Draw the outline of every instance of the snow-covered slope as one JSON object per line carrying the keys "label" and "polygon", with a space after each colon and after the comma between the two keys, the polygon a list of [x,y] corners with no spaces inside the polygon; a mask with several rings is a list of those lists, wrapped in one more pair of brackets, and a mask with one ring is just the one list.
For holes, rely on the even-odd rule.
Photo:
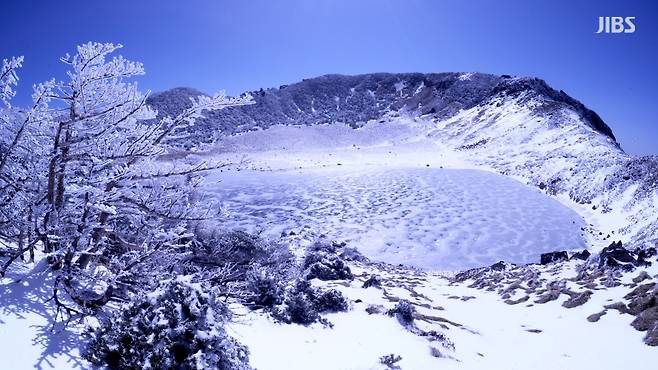
{"label": "snow-covered slope", "polygon": [[[642,266],[632,271],[599,266],[600,256],[593,256],[587,261],[576,259],[543,265],[516,266],[503,263],[454,275],[371,262],[351,262],[350,266],[355,276],[354,280],[314,281],[314,285],[338,289],[352,301],[349,312],[327,314],[332,327],[320,324],[306,326],[278,324],[262,311],[241,310],[241,318],[231,325],[231,333],[239,340],[249,345],[253,365],[260,369],[419,369],[563,369],[568,370],[638,368],[658,360],[658,350],[645,344],[658,345],[658,328],[655,321],[658,267],[655,255],[650,258],[651,266]],[[404,322],[388,314],[402,299],[414,306],[413,323]],[[379,358],[390,354],[401,357],[397,368],[384,366]],[[312,237],[298,234],[284,239],[307,244]],[[374,276],[381,282],[380,287],[363,285]]]}
{"label": "snow-covered slope", "polygon": [[[258,104],[224,110],[209,116],[193,134],[206,138],[217,137],[218,143],[206,153],[227,161],[239,162],[246,158],[253,169],[286,169],[302,167],[328,167],[342,165],[426,166],[482,169],[513,177],[555,197],[581,214],[590,225],[593,249],[600,249],[613,239],[629,242],[635,247],[653,246],[658,240],[658,159],[654,157],[634,157],[626,154],[615,140],[613,133],[597,114],[564,93],[553,90],[541,80],[471,73],[448,73],[444,74],[380,74],[356,76],[325,76],[276,89],[254,92]],[[177,90],[171,94],[179,94],[188,90]],[[168,93],[157,95],[162,100]],[[217,136],[211,132],[227,134]]]}

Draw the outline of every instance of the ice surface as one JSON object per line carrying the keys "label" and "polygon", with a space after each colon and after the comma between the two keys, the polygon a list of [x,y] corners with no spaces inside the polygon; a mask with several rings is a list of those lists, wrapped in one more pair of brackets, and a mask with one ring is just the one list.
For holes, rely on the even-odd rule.
{"label": "ice surface", "polygon": [[252,232],[261,230],[267,234],[274,235],[307,227],[334,239],[347,241],[367,256],[376,260],[441,270],[456,270],[492,264],[500,260],[518,263],[538,262],[540,253],[555,250],[573,250],[586,247],[581,229],[585,222],[578,214],[537,190],[510,178],[484,171],[425,168],[347,168],[343,169],[315,169],[269,172],[247,171],[219,174],[220,182],[209,185],[209,190],[222,198],[225,215],[223,225],[228,228],[241,228]]}

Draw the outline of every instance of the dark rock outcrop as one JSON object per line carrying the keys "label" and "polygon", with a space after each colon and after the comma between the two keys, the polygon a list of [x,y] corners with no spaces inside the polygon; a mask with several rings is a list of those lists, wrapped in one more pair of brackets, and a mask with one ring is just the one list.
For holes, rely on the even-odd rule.
{"label": "dark rock outcrop", "polygon": [[566,251],[555,251],[553,252],[552,252],[541,254],[540,259],[540,264],[545,265],[552,263],[568,260],[569,259],[568,254]]}
{"label": "dark rock outcrop", "polygon": [[610,268],[619,268],[626,271],[629,271],[633,269],[636,261],[631,252],[622,246],[622,241],[612,243],[601,251],[599,255],[599,268],[607,267]]}
{"label": "dark rock outcrop", "polygon": [[588,250],[584,250],[580,252],[577,252],[571,255],[570,259],[587,260],[591,255],[591,254]]}

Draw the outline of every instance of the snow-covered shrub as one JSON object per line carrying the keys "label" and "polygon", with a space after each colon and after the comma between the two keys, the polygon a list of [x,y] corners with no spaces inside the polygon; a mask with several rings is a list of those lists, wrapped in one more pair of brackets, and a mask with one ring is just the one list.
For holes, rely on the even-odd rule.
{"label": "snow-covered shrub", "polygon": [[233,279],[242,279],[256,264],[264,266],[274,266],[279,270],[286,270],[292,266],[294,258],[287,246],[265,240],[258,236],[241,231],[219,232],[214,230],[210,232],[197,232],[192,243],[192,255],[190,262],[197,268],[204,270],[211,270],[231,266]]}
{"label": "snow-covered shrub", "polygon": [[370,287],[381,288],[381,282],[380,278],[375,275],[371,275],[363,284],[362,287],[367,289],[368,288]]}
{"label": "snow-covered shrub", "polygon": [[393,354],[389,354],[381,357],[380,358],[380,363],[384,365],[389,369],[396,370],[401,369],[401,368],[397,363],[402,360],[402,357],[398,355]]}
{"label": "snow-covered shrub", "polygon": [[247,272],[246,277],[245,286],[246,294],[245,301],[258,307],[272,307],[282,303],[284,297],[285,287],[285,281],[282,274],[275,269],[269,266],[255,265]]}
{"label": "snow-covered shrub", "polygon": [[320,316],[313,302],[312,298],[307,293],[297,290],[287,296],[282,306],[273,311],[273,316],[279,320],[288,323],[295,323],[303,325],[307,325],[315,322],[319,320]]}
{"label": "snow-covered shrub", "polygon": [[315,296],[315,303],[316,309],[320,312],[338,312],[347,311],[348,307],[348,304],[345,298],[340,291],[335,289],[331,289],[326,291],[321,292]]}
{"label": "snow-covered shrub", "polygon": [[340,257],[333,255],[329,255],[323,256],[316,254],[315,255],[307,256],[307,263],[305,263],[307,271],[307,279],[311,279],[315,278],[326,281],[331,280],[349,280],[354,279],[350,269]]}
{"label": "snow-covered shrub", "polygon": [[251,261],[263,258],[266,254],[266,243],[259,237],[242,231],[220,232],[213,230],[209,233],[203,232],[198,232],[195,236],[195,242],[192,249],[194,255],[193,262],[202,265],[215,266],[230,263],[240,266],[247,266]]}
{"label": "snow-covered shrub", "polygon": [[346,298],[337,290],[333,290],[324,291],[318,288],[313,288],[307,280],[298,280],[286,290],[285,297],[283,303],[272,310],[272,316],[277,320],[288,323],[294,323],[306,325],[322,320],[320,314],[326,312],[334,312],[347,311],[348,305]]}
{"label": "snow-covered shrub", "polygon": [[230,318],[230,311],[216,296],[210,287],[192,283],[187,279],[179,278],[161,284],[153,293],[143,294],[132,301],[129,305],[106,320],[100,328],[93,332],[91,341],[84,355],[92,364],[113,369],[163,369],[167,368],[188,369],[216,369],[245,370],[250,369],[247,348],[228,335],[222,325]]}
{"label": "snow-covered shrub", "polygon": [[413,323],[415,311],[415,307],[409,301],[405,300],[400,300],[393,309],[388,311],[389,316],[395,316],[403,325],[408,325]]}
{"label": "snow-covered shrub", "polygon": [[317,241],[307,248],[305,257],[303,262],[302,267],[306,272],[306,277],[308,280],[315,278],[322,280],[352,280],[353,276],[349,267],[339,255],[339,248],[345,245],[334,243],[328,243],[324,241]]}
{"label": "snow-covered shrub", "polygon": [[430,331],[421,331],[418,335],[425,337],[432,342],[439,342],[443,348],[449,349],[454,352],[455,348],[454,342],[448,338],[445,334],[432,330]]}
{"label": "snow-covered shrub", "polygon": [[362,255],[356,248],[352,247],[343,247],[339,254],[340,257],[344,260],[349,261],[368,262],[368,258]]}

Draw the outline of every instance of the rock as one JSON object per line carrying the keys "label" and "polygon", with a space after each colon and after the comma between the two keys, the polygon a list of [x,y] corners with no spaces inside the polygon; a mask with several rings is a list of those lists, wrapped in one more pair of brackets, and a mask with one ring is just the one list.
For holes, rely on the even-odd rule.
{"label": "rock", "polygon": [[504,302],[509,305],[514,305],[528,301],[530,298],[530,296],[526,295],[516,300],[506,299]]}
{"label": "rock", "polygon": [[650,279],[651,279],[651,276],[644,270],[640,272],[638,276],[635,277],[631,280],[635,283],[639,283],[645,280]]}
{"label": "rock", "polygon": [[540,259],[540,264],[545,265],[556,262],[568,260],[568,255],[566,251],[556,251],[552,252],[541,254]]}
{"label": "rock", "polygon": [[641,312],[631,324],[636,330],[642,331],[646,331],[654,327],[658,321],[658,307],[654,306]]}
{"label": "rock", "polygon": [[586,291],[572,295],[571,297],[562,304],[563,307],[568,308],[572,308],[583,305],[585,303],[590,299],[590,297],[593,293],[592,291],[586,290]]}
{"label": "rock", "polygon": [[637,251],[637,265],[640,266],[651,266],[651,262],[647,260],[652,257],[656,256],[657,252],[656,253],[656,248],[650,247],[651,248],[642,249]]}
{"label": "rock", "polygon": [[651,247],[644,249],[639,253],[644,253],[644,257],[646,258],[650,258],[658,255],[658,250],[654,247]]}
{"label": "rock", "polygon": [[624,296],[625,299],[632,300],[645,295],[656,287],[656,283],[651,282],[651,283],[644,284],[637,287],[630,292]]}
{"label": "rock", "polygon": [[562,291],[558,290],[549,290],[541,296],[536,300],[533,302],[540,304],[544,304],[558,299]]}
{"label": "rock", "polygon": [[369,305],[366,309],[365,311],[370,315],[375,314],[381,314],[387,311],[383,305]]}
{"label": "rock", "polygon": [[582,260],[587,260],[591,255],[591,253],[587,250],[582,250],[584,251],[574,253],[570,258],[571,260],[575,259]]}
{"label": "rock", "polygon": [[602,316],[606,314],[608,312],[606,311],[605,310],[598,313],[593,314],[587,317],[587,320],[590,322],[598,322]]}
{"label": "rock", "polygon": [[611,243],[601,251],[599,255],[599,268],[607,267],[615,269],[619,268],[625,271],[629,271],[633,270],[635,265],[637,262],[629,250],[623,247],[621,241]]}
{"label": "rock", "polygon": [[653,327],[648,330],[646,335],[644,339],[645,344],[649,345],[650,346],[658,346],[658,322],[657,322],[655,323],[654,323]]}
{"label": "rock", "polygon": [[631,301],[628,305],[629,313],[633,315],[637,315],[646,310],[652,307],[656,307],[657,304],[655,295],[646,294],[636,298]]}
{"label": "rock", "polygon": [[506,269],[507,268],[507,264],[503,261],[500,261],[490,266],[490,269],[494,271],[502,271]]}
{"label": "rock", "polygon": [[614,309],[620,312],[621,313],[629,313],[628,307],[622,302],[614,302],[616,303],[609,304],[604,306],[604,308],[609,309]]}

